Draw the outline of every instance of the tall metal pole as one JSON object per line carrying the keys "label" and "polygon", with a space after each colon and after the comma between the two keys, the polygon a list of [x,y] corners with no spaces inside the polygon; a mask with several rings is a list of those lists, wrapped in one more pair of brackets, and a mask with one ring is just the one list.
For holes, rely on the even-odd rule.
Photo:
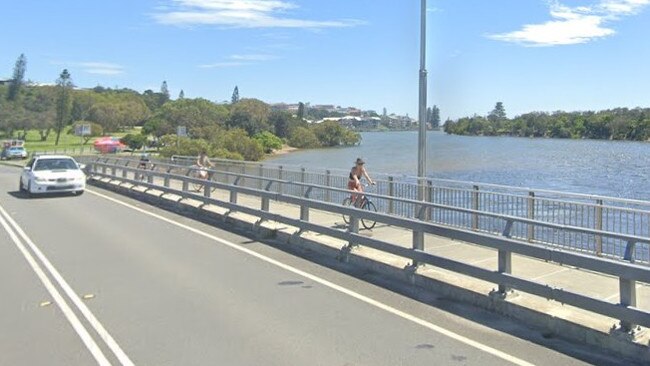
{"label": "tall metal pole", "polygon": [[[426,0],[421,0],[421,32],[420,41],[421,39],[420,52],[419,93],[419,124],[418,147],[418,201],[425,201],[427,188],[426,181],[426,142],[427,120],[427,82],[426,59],[426,20],[427,4]],[[413,231],[413,249],[418,250],[424,250],[424,232],[420,231]],[[424,219],[424,210],[420,209],[418,213],[423,215],[420,219]],[[419,265],[415,260],[412,264],[415,268]]]}
{"label": "tall metal pole", "polygon": [[420,61],[419,84],[419,122],[418,165],[419,188],[418,193],[418,200],[425,200],[426,174],[426,146],[427,142],[426,138],[427,126],[427,81],[426,58],[426,24],[427,0],[421,0],[421,12]]}

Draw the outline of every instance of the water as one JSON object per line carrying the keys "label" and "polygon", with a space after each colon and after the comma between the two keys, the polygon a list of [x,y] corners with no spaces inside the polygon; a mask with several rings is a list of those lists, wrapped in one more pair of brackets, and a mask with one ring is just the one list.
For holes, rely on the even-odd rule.
{"label": "water", "polygon": [[[650,143],[594,140],[538,139],[503,137],[479,137],[447,135],[441,132],[430,132],[428,136],[427,169],[431,177],[533,188],[646,200],[650,200],[648,181],[650,174]],[[350,169],[356,157],[363,157],[367,162],[366,166],[371,175],[376,172],[411,176],[417,174],[417,132],[362,133],[363,143],[355,147],[306,150],[269,158],[267,162],[290,165],[300,165],[311,168]]]}

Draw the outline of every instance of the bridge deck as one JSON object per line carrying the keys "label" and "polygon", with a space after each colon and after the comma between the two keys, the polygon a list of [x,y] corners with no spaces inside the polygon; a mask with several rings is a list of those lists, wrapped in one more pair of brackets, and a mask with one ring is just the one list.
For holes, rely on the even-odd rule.
{"label": "bridge deck", "polygon": [[[513,254],[512,263],[513,274],[532,279],[549,286],[565,289],[614,303],[619,303],[618,278]],[[447,258],[491,270],[497,270],[497,251],[468,243],[428,234],[425,237],[425,251]],[[527,294],[523,294],[513,300],[528,307],[606,332],[610,330],[617,320]],[[485,295],[495,288],[495,284],[479,280],[442,269],[428,266],[419,270],[423,274]],[[360,234],[379,239],[383,241],[409,248],[412,244],[412,233],[407,230],[378,223],[373,230],[360,229]],[[346,230],[347,226],[341,216],[317,210],[310,210],[310,221],[327,227]],[[380,252],[369,248],[359,247],[355,251],[401,269],[409,264],[409,260]],[[298,219],[300,215],[300,207],[277,202],[270,202],[270,211],[288,217]],[[650,284],[637,283],[637,307],[641,309],[650,309]],[[259,210],[261,204],[260,198],[238,194],[238,204]],[[339,249],[345,246],[348,242],[319,235],[312,235],[313,238],[323,244]],[[266,222],[265,226],[292,233],[299,229],[283,224]],[[230,196],[228,191],[216,190],[211,193],[211,197],[228,202]],[[206,209],[222,213],[226,211],[221,208],[207,206]],[[180,189],[180,182],[176,187],[173,182],[171,187]],[[248,220],[253,222],[258,219],[250,216]],[[164,183],[156,180],[156,185]],[[243,217],[248,215],[237,214]]]}

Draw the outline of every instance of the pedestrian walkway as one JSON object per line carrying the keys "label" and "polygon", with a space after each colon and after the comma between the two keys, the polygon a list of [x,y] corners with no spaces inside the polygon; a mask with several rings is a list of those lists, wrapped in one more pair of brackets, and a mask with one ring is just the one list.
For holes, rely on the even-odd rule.
{"label": "pedestrian walkway", "polygon": [[[619,302],[619,287],[618,278],[558,264],[522,256],[514,254],[512,260],[512,274],[553,287],[565,289],[577,293],[604,300],[615,304]],[[476,245],[428,234],[425,237],[425,251],[439,256],[493,271],[497,270],[497,251]],[[522,293],[510,300],[524,306],[608,333],[617,320],[527,294]],[[418,273],[485,295],[496,288],[495,284],[430,266],[425,266],[418,269]],[[407,230],[379,223],[372,231],[361,228],[360,234],[403,247],[410,248],[412,244],[412,233]],[[310,222],[331,228],[348,230],[342,216],[312,209],[309,216]],[[355,253],[366,255],[398,268],[405,268],[411,261],[368,248],[357,247]],[[300,207],[278,202],[270,201],[270,212],[294,219],[300,219]],[[637,283],[637,308],[650,310],[650,284]],[[309,233],[301,234],[335,249],[340,249],[347,245],[346,241]],[[237,204],[259,210],[261,204],[261,198],[238,193]],[[265,226],[292,234],[299,229],[279,223],[265,222]],[[217,189],[210,194],[212,198],[228,202],[230,198],[230,192]],[[225,214],[225,209],[206,205],[204,209]],[[255,222],[259,218],[240,214],[236,214],[240,218]],[[182,189],[180,182],[172,182],[172,188]],[[153,183],[162,185],[164,181],[156,179]]]}

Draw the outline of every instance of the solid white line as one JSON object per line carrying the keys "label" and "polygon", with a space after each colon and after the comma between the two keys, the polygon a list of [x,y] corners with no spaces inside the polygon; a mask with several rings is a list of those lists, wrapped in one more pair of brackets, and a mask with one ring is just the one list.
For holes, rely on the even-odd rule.
{"label": "solid white line", "polygon": [[212,240],[276,266],[293,273],[345,294],[361,301],[424,327],[443,335],[514,364],[522,366],[532,366],[533,364],[501,351],[468,338],[449,330],[407,313],[341,286],[319,277],[258,253],[249,249],[207,233],[195,228],[182,224],[160,215],[152,213],[140,208],[119,200],[91,190],[85,189],[89,193],[134,210]]}
{"label": "solid white line", "polygon": [[114,354],[123,366],[133,366],[133,363],[113,338],[103,326],[80,298],[69,285],[47,258],[19,226],[9,215],[0,204],[0,213],[13,227],[20,236],[30,248],[60,286],[73,303],[94,329]]}
{"label": "solid white line", "polygon": [[39,279],[63,313],[66,318],[99,365],[104,366],[112,366],[94,340],[83,325],[62,296],[46,275],[43,270],[26,248],[4,218],[0,215],[0,224],[2,225]]}

